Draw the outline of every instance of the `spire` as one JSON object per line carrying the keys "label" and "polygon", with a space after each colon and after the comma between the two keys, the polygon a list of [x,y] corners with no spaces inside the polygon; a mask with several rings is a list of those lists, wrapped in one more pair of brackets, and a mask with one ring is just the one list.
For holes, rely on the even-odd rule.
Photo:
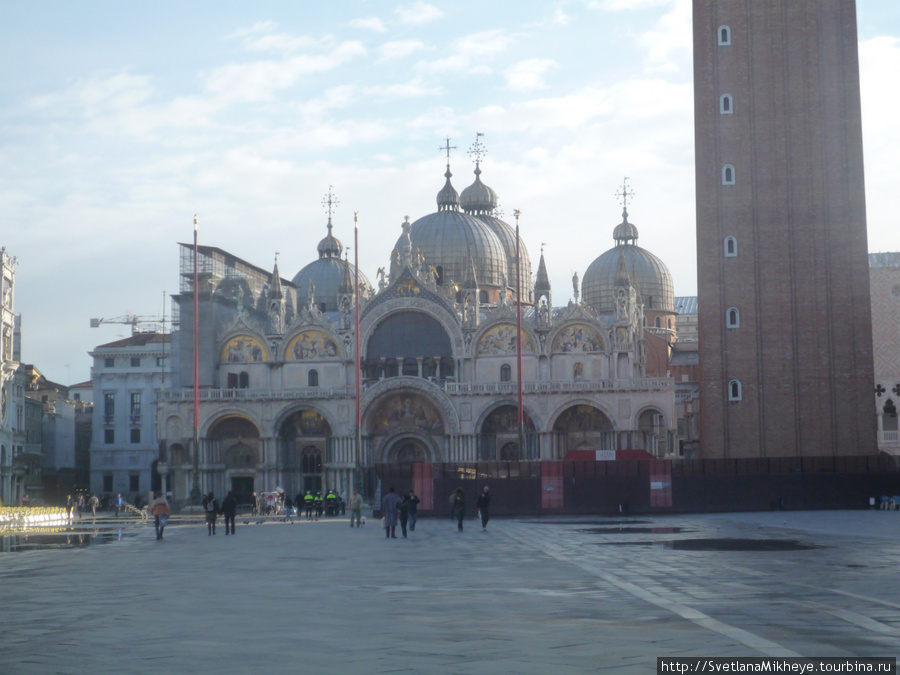
{"label": "spire", "polygon": [[543,243],[541,249],[541,255],[534,287],[535,295],[539,295],[542,293],[549,292],[551,287],[543,253]]}
{"label": "spire", "polygon": [[332,231],[333,227],[332,222],[332,215],[339,202],[334,195],[332,186],[329,184],[329,190],[322,202],[323,206],[327,206],[328,220],[327,224],[328,234],[319,243],[317,247],[320,259],[327,258],[339,258],[343,250],[343,246],[341,242],[333,236]]}
{"label": "spire", "polygon": [[277,252],[274,267],[272,274],[272,281],[270,291],[270,295],[271,299],[282,299],[284,295],[277,263]]}

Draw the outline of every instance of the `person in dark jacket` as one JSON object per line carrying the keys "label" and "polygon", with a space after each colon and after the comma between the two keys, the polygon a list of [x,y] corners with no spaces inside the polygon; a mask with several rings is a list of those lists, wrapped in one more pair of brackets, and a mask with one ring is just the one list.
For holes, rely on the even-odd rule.
{"label": "person in dark jacket", "polygon": [[453,513],[457,520],[458,531],[463,532],[463,520],[464,522],[466,508],[465,497],[462,489],[458,488],[455,493],[453,503]]}
{"label": "person in dark jacket", "polygon": [[390,487],[388,492],[383,498],[382,503],[382,507],[384,522],[384,526],[387,538],[397,538],[395,533],[398,517],[398,513],[401,502],[401,498],[396,493],[393,487]]}
{"label": "person in dark jacket", "polygon": [[226,537],[229,533],[229,522],[230,524],[230,534],[235,535],[235,521],[237,505],[237,500],[234,496],[232,491],[228,491],[226,496],[221,503],[221,510],[224,517],[225,527],[225,531]]}
{"label": "person in dark jacket", "polygon": [[409,520],[410,512],[410,503],[408,495],[403,495],[401,504],[400,504],[398,512],[398,518],[401,528],[403,538],[407,538],[407,524]]}
{"label": "person in dark jacket", "polygon": [[477,507],[480,513],[483,531],[486,531],[487,524],[490,516],[489,512],[491,496],[489,492],[489,487],[485,486],[482,493],[479,496],[477,500]]}
{"label": "person in dark jacket", "polygon": [[421,500],[412,489],[408,495],[409,507],[409,530],[414,532],[417,520],[417,510]]}
{"label": "person in dark jacket", "polygon": [[206,521],[208,529],[208,537],[216,534],[215,529],[216,521],[219,510],[219,503],[215,498],[212,490],[203,500],[203,505],[206,516]]}

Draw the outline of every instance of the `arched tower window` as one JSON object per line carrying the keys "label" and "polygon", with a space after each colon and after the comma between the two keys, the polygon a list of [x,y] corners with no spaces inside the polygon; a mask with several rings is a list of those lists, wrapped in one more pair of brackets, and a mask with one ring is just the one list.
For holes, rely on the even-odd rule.
{"label": "arched tower window", "polygon": [[882,428],[883,431],[891,431],[896,432],[898,429],[897,409],[894,403],[891,399],[888,399],[883,407]]}
{"label": "arched tower window", "polygon": [[311,369],[308,373],[308,387],[319,387],[319,379],[317,370]]}
{"label": "arched tower window", "polygon": [[479,293],[479,303],[486,304],[488,301],[488,295],[486,290],[480,290]]}
{"label": "arched tower window", "polygon": [[723,94],[720,98],[720,114],[731,114],[733,111],[733,100],[732,95],[728,94]]}
{"label": "arched tower window", "polygon": [[728,385],[728,401],[742,401],[742,386],[740,380],[731,380]]}
{"label": "arched tower window", "polygon": [[731,165],[724,165],[722,169],[722,181],[723,185],[735,185],[735,168]]}
{"label": "arched tower window", "polygon": [[718,42],[719,46],[727,46],[731,45],[731,34],[730,27],[726,25],[723,25],[718,28]]}
{"label": "arched tower window", "polygon": [[737,245],[737,240],[734,236],[730,236],[725,238],[724,243],[724,253],[725,257],[737,257],[738,246]]}
{"label": "arched tower window", "polygon": [[736,328],[740,327],[740,318],[739,309],[732,307],[727,310],[726,319],[728,329],[729,328]]}
{"label": "arched tower window", "polygon": [[511,381],[511,366],[508,364],[502,364],[500,370],[500,378],[501,382],[507,382]]}
{"label": "arched tower window", "polygon": [[655,326],[658,328],[662,327],[661,326],[661,321],[660,317],[656,317],[655,322]]}

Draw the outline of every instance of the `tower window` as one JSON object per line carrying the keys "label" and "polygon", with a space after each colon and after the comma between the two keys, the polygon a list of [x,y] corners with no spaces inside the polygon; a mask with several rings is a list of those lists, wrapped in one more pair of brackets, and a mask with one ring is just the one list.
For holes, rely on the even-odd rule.
{"label": "tower window", "polygon": [[741,382],[737,380],[731,380],[728,385],[728,397],[729,401],[742,401],[742,389]]}
{"label": "tower window", "polygon": [[660,317],[656,317],[655,322],[655,326],[658,328],[662,327],[661,326],[661,321]]}
{"label": "tower window", "polygon": [[723,94],[720,98],[720,114],[731,114],[733,111],[733,100],[731,94]]}
{"label": "tower window", "polygon": [[729,328],[740,328],[740,318],[739,309],[732,307],[727,310],[727,316],[726,314],[727,326]]}
{"label": "tower window", "polygon": [[718,42],[719,46],[727,46],[731,45],[731,33],[730,29],[727,25],[719,26],[718,33]]}
{"label": "tower window", "polygon": [[731,165],[725,165],[722,170],[722,181],[723,185],[735,185],[735,168]]}
{"label": "tower window", "polygon": [[501,382],[507,382],[511,381],[511,368],[509,364],[502,364],[500,371],[500,378]]}
{"label": "tower window", "polygon": [[244,371],[239,373],[239,388],[249,388],[249,377],[248,372]]}
{"label": "tower window", "polygon": [[737,257],[737,242],[736,237],[730,236],[725,238],[724,243],[724,253],[725,257]]}
{"label": "tower window", "polygon": [[486,290],[480,290],[479,293],[479,303],[486,304],[488,301],[488,295]]}
{"label": "tower window", "polygon": [[318,374],[317,370],[313,369],[308,372],[308,387],[319,387],[319,381]]}

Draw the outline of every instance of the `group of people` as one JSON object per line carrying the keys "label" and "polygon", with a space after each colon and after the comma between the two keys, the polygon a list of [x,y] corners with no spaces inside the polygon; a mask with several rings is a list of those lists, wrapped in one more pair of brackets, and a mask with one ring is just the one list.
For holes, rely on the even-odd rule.
{"label": "group of people", "polygon": [[97,511],[101,506],[101,502],[97,495],[91,495],[87,498],[85,494],[79,494],[76,496],[69,494],[66,501],[66,510],[68,522],[71,523],[76,516],[80,521],[83,517],[85,508],[91,508],[92,515],[95,519]]}
{"label": "group of people", "polygon": [[[465,495],[461,487],[450,494],[450,518],[457,521],[458,531],[462,532],[464,528],[463,524],[466,514],[466,504]],[[491,498],[489,487],[485,486],[482,492],[479,496],[476,502],[476,506],[482,525],[482,531],[486,531],[488,522],[490,518],[490,504]]]}
{"label": "group of people", "polygon": [[225,520],[225,535],[235,535],[235,521],[238,503],[232,491],[228,491],[225,497],[220,504],[211,490],[208,494],[204,495],[201,502],[205,513],[206,521],[208,532],[208,536],[212,536],[216,534],[216,523],[218,515],[223,515]]}
{"label": "group of people", "polygon": [[417,520],[418,506],[421,501],[412,489],[408,494],[401,496],[396,493],[394,487],[390,487],[388,492],[382,500],[382,506],[384,527],[387,538],[396,538],[396,527],[399,521],[403,539],[408,537],[407,531],[414,531]]}
{"label": "group of people", "polygon": [[301,515],[301,507],[305,513],[307,520],[317,520],[321,517],[335,517],[346,513],[346,504],[341,495],[333,488],[328,490],[324,496],[319,491],[314,494],[310,491],[303,492],[297,494],[294,501],[298,517]]}

